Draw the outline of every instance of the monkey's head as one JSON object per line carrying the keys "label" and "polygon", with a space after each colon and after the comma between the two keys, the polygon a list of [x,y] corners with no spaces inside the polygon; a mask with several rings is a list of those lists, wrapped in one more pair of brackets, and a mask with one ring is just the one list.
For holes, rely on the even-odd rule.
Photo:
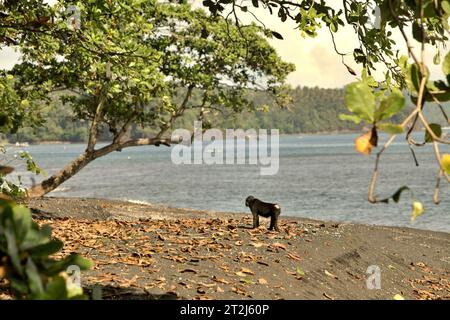
{"label": "monkey's head", "polygon": [[248,207],[250,207],[251,204],[255,198],[252,196],[248,196],[245,201],[245,205]]}

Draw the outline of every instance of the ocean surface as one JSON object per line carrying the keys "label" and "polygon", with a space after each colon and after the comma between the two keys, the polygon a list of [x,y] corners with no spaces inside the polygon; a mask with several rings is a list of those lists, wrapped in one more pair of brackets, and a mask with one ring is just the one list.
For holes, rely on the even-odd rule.
{"label": "ocean surface", "polygon": [[[415,148],[420,167],[416,167],[408,147],[401,136],[382,157],[377,192],[380,196],[391,196],[400,186],[407,185],[412,189],[415,197],[424,204],[426,212],[414,222],[410,222],[411,206],[411,195],[405,191],[399,204],[370,204],[366,199],[376,154],[367,157],[355,153],[353,144],[356,134],[337,134],[333,135],[302,135],[280,136],[279,172],[272,176],[261,176],[259,165],[185,165],[174,165],[171,160],[171,147],[138,147],[116,152],[94,161],[49,195],[53,196],[102,198],[162,203],[177,207],[223,211],[248,212],[243,200],[250,194],[265,201],[279,203],[282,209],[282,215],[346,222],[399,226],[450,232],[450,190],[446,180],[441,182],[441,204],[437,206],[433,204],[432,198],[436,181],[437,166],[432,147]],[[49,175],[57,171],[83,151],[85,146],[81,144],[44,145],[21,148],[11,147],[10,153],[22,149],[29,151],[37,162]],[[26,185],[31,185],[31,176],[19,167],[17,171]],[[449,148],[444,146],[441,151],[450,152]],[[381,135],[380,144],[388,137]],[[417,140],[424,134],[417,132]],[[36,181],[43,179],[37,176]]]}

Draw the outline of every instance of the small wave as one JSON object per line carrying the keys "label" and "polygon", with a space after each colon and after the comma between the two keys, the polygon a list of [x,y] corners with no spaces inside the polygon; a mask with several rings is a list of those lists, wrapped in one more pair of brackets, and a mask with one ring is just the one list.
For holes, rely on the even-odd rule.
{"label": "small wave", "polygon": [[146,205],[152,205],[152,203],[145,201],[140,200],[126,199],[125,201],[135,204]]}
{"label": "small wave", "polygon": [[72,189],[71,187],[59,187],[57,188],[51,192],[55,192],[53,193],[57,192],[64,192],[68,191]]}

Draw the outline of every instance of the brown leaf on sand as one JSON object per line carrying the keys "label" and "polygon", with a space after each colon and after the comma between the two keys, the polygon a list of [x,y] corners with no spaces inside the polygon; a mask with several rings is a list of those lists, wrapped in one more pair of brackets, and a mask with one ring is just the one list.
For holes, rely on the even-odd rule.
{"label": "brown leaf on sand", "polygon": [[259,280],[258,278],[258,283],[262,285],[267,284],[268,283],[266,279],[262,278],[260,278]]}
{"label": "brown leaf on sand", "polygon": [[216,281],[217,282],[225,284],[229,284],[230,282],[222,278],[219,278],[215,276],[213,276],[212,280]]}
{"label": "brown leaf on sand", "polygon": [[243,267],[242,267],[241,270],[242,273],[253,275],[256,274],[251,270],[247,268]]}
{"label": "brown leaf on sand", "polygon": [[335,300],[335,298],[331,296],[324,292],[323,295],[324,297],[330,300]]}
{"label": "brown leaf on sand", "polygon": [[160,240],[161,241],[165,241],[165,238],[159,233],[157,233],[159,241]]}
{"label": "brown leaf on sand", "polygon": [[335,279],[338,279],[338,277],[334,274],[326,270],[324,271],[325,275],[326,275]]}
{"label": "brown leaf on sand", "polygon": [[232,292],[237,293],[235,294],[246,295],[246,291],[242,289],[237,287],[233,287],[232,290]]}
{"label": "brown leaf on sand", "polygon": [[286,250],[287,249],[287,245],[282,243],[276,242],[272,244],[271,245],[272,249],[273,248]]}
{"label": "brown leaf on sand", "polygon": [[178,272],[183,273],[189,273],[187,272],[197,274],[197,271],[193,269],[184,269]]}
{"label": "brown leaf on sand", "polygon": [[287,256],[289,257],[287,258],[290,258],[294,260],[300,261],[301,259],[298,255],[294,253],[288,252]]}
{"label": "brown leaf on sand", "polygon": [[199,282],[198,284],[200,285],[208,288],[217,286],[217,284],[215,283],[207,283]]}
{"label": "brown leaf on sand", "polygon": [[255,247],[255,248],[259,248],[266,245],[265,243],[261,242],[252,242],[249,244]]}
{"label": "brown leaf on sand", "polygon": [[415,265],[422,268],[426,267],[426,265],[422,262],[417,262]]}

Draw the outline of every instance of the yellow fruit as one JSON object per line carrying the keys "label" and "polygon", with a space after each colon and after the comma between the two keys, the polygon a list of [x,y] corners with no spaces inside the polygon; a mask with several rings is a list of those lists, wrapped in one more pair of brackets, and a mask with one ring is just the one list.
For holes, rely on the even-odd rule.
{"label": "yellow fruit", "polygon": [[450,154],[444,154],[442,157],[441,161],[443,170],[448,174],[450,174]]}
{"label": "yellow fruit", "polygon": [[411,221],[413,221],[424,212],[424,209],[422,203],[418,201],[413,201],[413,209],[411,219]]}
{"label": "yellow fruit", "polygon": [[355,139],[355,147],[356,151],[365,155],[369,155],[370,154],[373,147],[372,143],[371,145],[371,141],[372,133],[370,132],[367,133]]}

